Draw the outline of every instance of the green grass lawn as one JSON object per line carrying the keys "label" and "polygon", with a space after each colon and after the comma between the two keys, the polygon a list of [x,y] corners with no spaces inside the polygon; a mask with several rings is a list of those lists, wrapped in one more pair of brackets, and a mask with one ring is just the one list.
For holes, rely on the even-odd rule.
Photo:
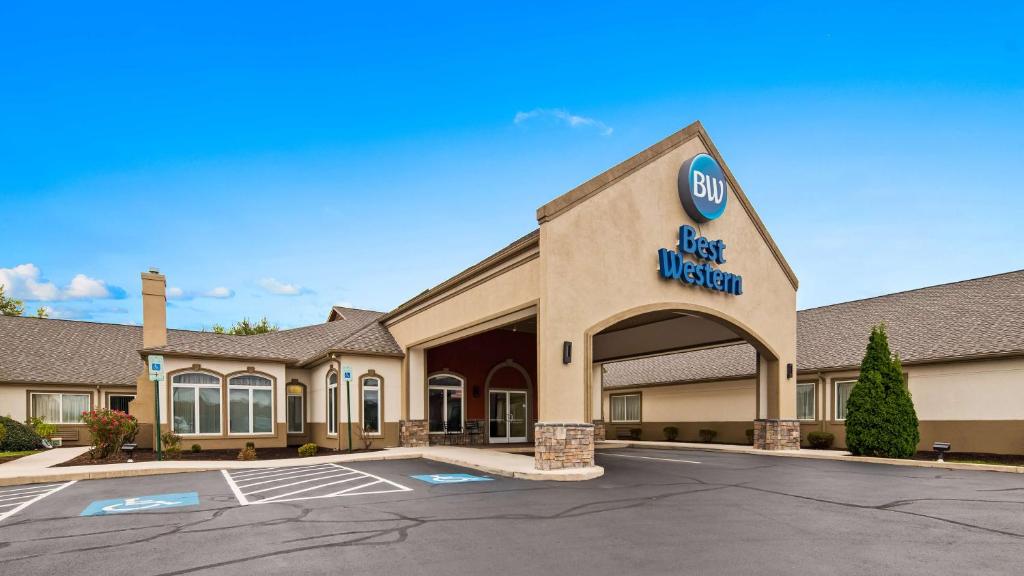
{"label": "green grass lawn", "polygon": [[29,450],[27,451],[0,451],[0,462],[4,462],[17,459],[21,457],[26,456],[40,452],[39,450]]}

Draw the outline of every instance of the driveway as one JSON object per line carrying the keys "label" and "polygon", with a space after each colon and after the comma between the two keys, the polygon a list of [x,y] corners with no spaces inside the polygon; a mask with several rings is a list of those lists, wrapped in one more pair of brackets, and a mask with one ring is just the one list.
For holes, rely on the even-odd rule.
{"label": "driveway", "polygon": [[648,574],[1017,574],[1024,559],[1024,475],[960,471],[694,451],[622,449],[600,452],[597,460],[607,471],[601,479],[575,483],[543,482],[483,477],[479,472],[422,460],[353,463],[345,466],[311,466],[306,470],[212,472],[77,482],[23,496],[12,486],[13,501],[30,503],[0,522],[0,561],[8,574],[267,574],[511,574],[550,573],[599,575]]}

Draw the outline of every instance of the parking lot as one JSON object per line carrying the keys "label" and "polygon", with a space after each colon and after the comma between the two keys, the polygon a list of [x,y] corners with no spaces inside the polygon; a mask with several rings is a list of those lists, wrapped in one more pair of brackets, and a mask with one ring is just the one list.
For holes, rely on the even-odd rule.
{"label": "parking lot", "polygon": [[884,574],[1017,574],[1024,557],[1024,476],[694,451],[620,449],[598,453],[607,475],[597,480],[577,483],[536,482],[507,479],[429,461],[407,460],[280,469],[249,469],[3,488],[15,506],[1,508],[0,530],[0,560],[4,574],[267,574],[277,569],[286,574],[469,574],[558,572],[568,574]]}

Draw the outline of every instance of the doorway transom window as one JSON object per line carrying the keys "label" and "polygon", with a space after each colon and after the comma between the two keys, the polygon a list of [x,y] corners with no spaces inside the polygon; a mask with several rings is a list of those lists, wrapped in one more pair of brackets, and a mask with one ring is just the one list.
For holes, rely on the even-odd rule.
{"label": "doorway transom window", "polygon": [[439,374],[429,377],[428,382],[428,417],[430,433],[461,432],[464,418],[464,392],[465,382],[461,377],[451,374]]}

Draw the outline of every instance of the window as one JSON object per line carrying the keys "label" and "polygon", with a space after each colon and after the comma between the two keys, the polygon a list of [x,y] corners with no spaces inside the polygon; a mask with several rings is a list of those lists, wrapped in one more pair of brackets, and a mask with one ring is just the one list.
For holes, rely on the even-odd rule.
{"label": "window", "polygon": [[45,393],[31,393],[31,400],[32,415],[41,419],[45,422],[53,424],[73,424],[82,422],[82,412],[91,410],[91,394]]}
{"label": "window", "polygon": [[304,422],[305,418],[304,405],[304,389],[303,385],[291,384],[287,386],[287,433],[300,434],[304,432]]}
{"label": "window", "polygon": [[463,392],[464,382],[462,378],[448,374],[431,376],[428,380],[428,419],[429,433],[458,432],[462,430],[463,414]]}
{"label": "window", "polygon": [[172,428],[176,434],[221,434],[221,379],[211,374],[198,372],[189,372],[172,375]]}
{"label": "window", "polygon": [[273,432],[273,411],[272,384],[271,380],[265,377],[253,374],[247,374],[230,378],[228,382],[229,402],[229,434],[264,434]]}
{"label": "window", "polygon": [[327,379],[327,432],[332,435],[337,434],[337,426],[338,422],[337,413],[338,387],[338,374],[335,372],[329,372]]}
{"label": "window", "polygon": [[847,408],[850,395],[856,383],[855,379],[846,381],[835,381],[835,420],[845,420],[847,416]]}
{"label": "window", "polygon": [[112,394],[108,396],[108,407],[112,410],[128,413],[130,402],[136,397],[133,395],[116,395]]}
{"label": "window", "polygon": [[610,396],[610,400],[611,418],[612,422],[640,422],[641,418],[641,396],[638,392],[633,394],[627,394]]}
{"label": "window", "polygon": [[362,386],[362,420],[364,432],[370,434],[381,434],[381,379],[374,377],[364,377],[361,382]]}
{"label": "window", "polygon": [[797,397],[796,401],[797,415],[797,419],[802,420],[815,420],[816,416],[815,383],[797,383]]}

